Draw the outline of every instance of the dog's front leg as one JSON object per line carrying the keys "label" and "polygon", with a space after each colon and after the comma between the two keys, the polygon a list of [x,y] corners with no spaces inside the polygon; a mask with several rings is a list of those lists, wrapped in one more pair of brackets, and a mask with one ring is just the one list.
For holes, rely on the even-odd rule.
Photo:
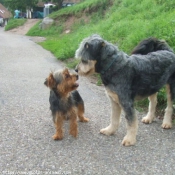
{"label": "dog's front leg", "polygon": [[70,114],[71,114],[70,119],[70,129],[69,134],[73,136],[73,137],[77,137],[78,133],[78,127],[77,120],[77,116],[75,110],[72,110]]}
{"label": "dog's front leg", "polygon": [[63,137],[63,116],[62,116],[58,113],[57,112],[54,120],[54,121],[56,132],[52,137],[54,140],[61,140]]}
{"label": "dog's front leg", "polygon": [[127,105],[127,108],[126,106],[124,107],[125,115],[125,116],[127,120],[127,133],[122,142],[123,145],[126,146],[130,146],[135,144],[136,142],[136,138],[138,127],[138,123],[137,116],[136,116],[134,108],[132,106],[134,105],[129,106],[131,105]]}
{"label": "dog's front leg", "polygon": [[112,111],[111,118],[111,122],[109,126],[100,130],[100,133],[107,135],[110,135],[115,133],[115,132],[118,128],[120,122],[121,108],[119,104],[110,97],[109,96],[111,103]]}

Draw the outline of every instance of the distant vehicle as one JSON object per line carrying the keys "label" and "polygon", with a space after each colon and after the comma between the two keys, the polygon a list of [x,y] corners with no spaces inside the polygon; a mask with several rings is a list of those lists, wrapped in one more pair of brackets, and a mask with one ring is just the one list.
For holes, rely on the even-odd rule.
{"label": "distant vehicle", "polygon": [[69,7],[75,5],[75,3],[62,3],[62,8],[67,7]]}
{"label": "distant vehicle", "polygon": [[50,7],[54,7],[57,6],[51,3],[47,3],[49,4],[44,4],[44,6],[50,8]]}

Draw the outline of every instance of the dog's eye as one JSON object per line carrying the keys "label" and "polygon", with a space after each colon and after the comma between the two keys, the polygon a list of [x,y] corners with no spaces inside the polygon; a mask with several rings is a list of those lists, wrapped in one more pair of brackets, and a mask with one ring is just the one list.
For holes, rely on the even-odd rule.
{"label": "dog's eye", "polygon": [[87,61],[83,60],[82,61],[83,64],[87,64]]}
{"label": "dog's eye", "polygon": [[70,76],[71,75],[67,74],[65,76],[66,79],[70,78]]}

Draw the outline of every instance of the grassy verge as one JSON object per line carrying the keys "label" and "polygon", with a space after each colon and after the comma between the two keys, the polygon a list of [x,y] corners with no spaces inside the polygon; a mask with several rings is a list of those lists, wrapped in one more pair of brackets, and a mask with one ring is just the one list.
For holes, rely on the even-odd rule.
{"label": "grassy verge", "polygon": [[26,19],[10,19],[8,23],[5,27],[5,31],[11,30],[12,29],[23,25],[26,21]]}

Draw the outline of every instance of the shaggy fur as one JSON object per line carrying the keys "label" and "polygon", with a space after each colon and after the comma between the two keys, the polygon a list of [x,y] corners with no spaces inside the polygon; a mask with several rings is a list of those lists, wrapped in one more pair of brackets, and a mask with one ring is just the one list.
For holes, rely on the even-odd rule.
{"label": "shaggy fur", "polygon": [[50,73],[50,74],[44,83],[46,86],[50,88],[50,95],[49,99],[50,105],[50,109],[52,113],[53,119],[54,125],[55,123],[56,132],[53,136],[54,141],[55,140],[59,140],[63,138],[63,123],[64,119],[70,119],[70,134],[75,137],[77,137],[78,132],[77,125],[77,117],[78,115],[80,121],[82,122],[86,122],[89,120],[88,119],[84,117],[84,103],[81,97],[76,89],[77,89],[78,85],[76,82],[78,78],[78,74],[70,74],[70,73],[66,67],[66,69],[52,73]]}
{"label": "shaggy fur", "polygon": [[95,72],[99,73],[104,84],[108,95],[111,102],[112,111],[111,118],[111,122],[109,126],[99,131],[103,134],[108,135],[114,134],[117,129],[119,125],[121,110],[125,111],[125,117],[127,121],[127,133],[122,142],[123,145],[128,146],[136,144],[136,136],[138,128],[138,124],[137,117],[135,113],[134,104],[134,99],[141,99],[152,95],[156,93],[161,88],[167,83],[167,91],[169,98],[168,110],[167,110],[165,115],[172,116],[172,101],[175,96],[175,57],[174,53],[167,51],[159,51],[150,53],[146,55],[142,55],[136,54],[129,56],[125,53],[119,50],[117,46],[115,46],[102,38],[98,35],[92,35],[81,42],[79,47],[76,52],[75,57],[81,59],[80,63],[77,65],[76,70],[79,74],[84,76],[89,75]]}
{"label": "shaggy fur", "polygon": [[140,42],[133,50],[131,53],[132,54],[139,54],[146,55],[151,52],[154,52],[160,50],[166,50],[172,52],[173,52],[173,49],[167,44],[169,43],[165,43],[167,42],[163,40],[159,40],[156,38],[151,37],[146,39],[145,39]]}
{"label": "shaggy fur", "polygon": [[[151,37],[146,39],[145,39],[140,42],[133,50],[131,53],[134,54],[140,54],[145,55],[151,52],[157,51],[160,50],[166,50],[172,52],[173,52],[173,49],[166,43],[167,42],[163,40],[159,40],[156,38]],[[149,101],[149,109],[147,114],[142,120],[143,123],[152,123],[153,119],[154,121],[155,116],[157,101],[157,93],[154,94],[148,97]],[[169,98],[167,95],[167,106],[166,111],[167,111],[163,121],[162,128],[167,129],[171,128],[172,126],[172,120],[171,116],[170,116],[168,111],[171,111],[171,107],[169,110],[169,103],[171,103]],[[167,86],[166,85],[166,90],[169,91],[169,87]]]}

